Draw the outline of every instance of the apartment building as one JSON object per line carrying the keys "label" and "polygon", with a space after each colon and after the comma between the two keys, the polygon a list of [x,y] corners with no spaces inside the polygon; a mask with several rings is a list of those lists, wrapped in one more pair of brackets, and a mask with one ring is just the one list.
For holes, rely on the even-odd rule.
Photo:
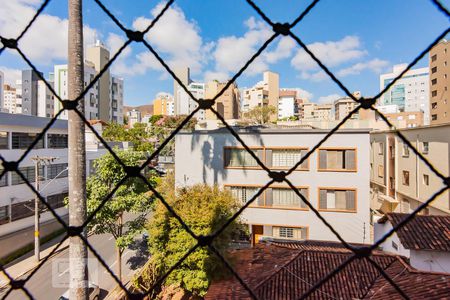
{"label": "apartment building", "polygon": [[[178,82],[175,79],[173,82],[174,114],[175,115],[186,114],[186,108],[183,104],[179,98],[179,91],[181,87]],[[190,75],[190,69],[187,67],[179,66],[174,69],[175,74],[180,81],[187,87],[191,82]]]}
{"label": "apartment building", "polygon": [[[213,107],[224,119],[239,119],[240,94],[236,83],[234,82],[227,88],[221,96],[217,98]],[[205,85],[205,99],[212,99],[226,86],[227,82],[211,81]],[[217,120],[217,117],[212,111],[208,110],[205,113],[205,119],[210,120]]]}
{"label": "apartment building", "polygon": [[[424,111],[424,121],[425,125],[430,124],[429,78],[429,68],[419,68],[410,70],[403,75],[379,100],[379,105],[389,105],[393,104],[398,105],[400,111],[412,112],[413,111]],[[406,64],[402,64],[393,66],[393,72],[380,75],[380,92],[397,77],[407,66]]]}
{"label": "apartment building", "polygon": [[[54,89],[61,99],[69,99],[68,92],[68,75],[67,64],[63,65],[54,65]],[[88,120],[92,120],[99,119],[98,81],[84,96],[84,103],[85,115]],[[84,81],[85,87],[95,78],[96,72],[93,64],[85,60],[84,69]],[[54,112],[55,116],[63,107],[61,102],[55,96],[54,107]],[[60,119],[68,120],[68,111],[63,111],[59,116]]]}
{"label": "apartment building", "polygon": [[297,92],[296,90],[281,89],[279,92],[278,109],[278,119],[281,119],[293,117],[298,115],[298,111]]}
{"label": "apartment building", "polygon": [[[19,169],[33,185],[35,181],[35,165],[32,158],[38,156],[50,156],[56,158],[51,164],[39,167],[40,187],[41,194],[55,210],[58,215],[67,216],[67,210],[64,206],[64,198],[68,192],[67,170],[68,166],[68,149],[67,120],[56,120],[45,135],[34,147],[20,164]],[[0,258],[32,242],[34,221],[34,200],[35,196],[18,174],[9,172],[0,179],[0,239],[3,245],[11,245],[0,249]],[[41,131],[43,127],[47,125],[50,119],[26,115],[15,115],[7,113],[0,113],[0,156],[7,161],[17,161]],[[93,160],[107,152],[101,146],[92,147],[87,144],[87,170],[91,169]],[[55,230],[58,226],[52,214],[41,205],[42,209],[40,220],[43,227]],[[15,239],[13,244],[7,242],[12,234],[23,235],[23,239]],[[0,174],[3,169],[0,163]]]}
{"label": "apartment building", "polygon": [[303,102],[299,107],[300,114],[301,118],[301,120],[306,121],[330,121],[334,120],[333,114],[332,113],[333,105],[331,104],[319,104],[312,102]]}
{"label": "apartment building", "polygon": [[135,127],[133,126],[137,123],[141,123],[142,119],[141,117],[141,113],[140,111],[136,109],[132,109],[132,110],[127,112],[126,115],[128,119],[128,124],[130,128]]}
{"label": "apartment building", "polygon": [[175,114],[174,105],[174,101],[173,96],[167,93],[158,93],[155,100],[153,102],[153,110],[154,115],[163,115],[172,116]]}
{"label": "apartment building", "polygon": [[430,82],[429,80],[430,90],[430,104],[431,124],[437,124],[450,123],[450,92],[447,90],[450,85],[450,45],[449,40],[443,39],[434,47],[430,51],[429,55],[430,59],[429,64]]}
{"label": "apartment building", "polygon": [[[193,99],[190,96],[180,85],[176,93],[177,97],[176,98],[178,102],[174,104],[179,106],[175,110],[175,115],[188,115],[192,113],[198,106],[197,102]],[[191,82],[187,87],[190,93],[197,99],[203,99],[205,96],[205,83],[195,82]],[[200,110],[193,116],[199,120],[205,120],[205,110]]]}
{"label": "apartment building", "polygon": [[385,113],[384,116],[397,128],[412,128],[425,125],[424,124],[424,114],[421,110],[417,112],[405,112],[389,113]]}
{"label": "apartment building", "polygon": [[12,85],[5,84],[4,87],[4,96],[3,107],[4,111],[13,114],[21,114],[22,112],[22,101],[21,97],[18,97],[17,93],[17,89],[11,86]]}
{"label": "apartment building", "polygon": [[[277,108],[278,104],[279,96],[279,75],[276,73],[268,71],[263,73],[263,80],[259,82],[253,87],[248,89],[244,89],[242,95],[243,99],[242,108],[242,112],[246,112],[257,106],[262,106],[269,105],[273,106]],[[278,113],[274,115],[275,120],[278,114]]]}
{"label": "apartment building", "polygon": [[[289,177],[298,190],[347,241],[360,243],[370,241],[369,160],[370,147],[369,140],[369,131],[365,129],[342,129],[334,135],[295,170]],[[189,186],[198,183],[215,184],[227,189],[244,204],[264,185],[270,180],[266,172],[259,167],[253,158],[225,128],[214,130],[199,130],[192,132],[182,132],[175,137],[175,179],[177,187]],[[249,226],[253,242],[258,242],[261,237],[272,237],[301,240],[306,239],[337,241],[336,238],[308,207],[297,194],[284,183],[274,183],[243,212],[242,219]],[[240,137],[271,170],[278,171],[286,170],[297,162],[329,132],[327,130],[311,129],[256,128],[250,127],[236,129]]]}
{"label": "apartment building", "polygon": [[111,76],[111,85],[110,89],[111,95],[110,100],[111,98],[111,111],[110,113],[111,117],[111,121],[116,123],[123,124],[123,79],[117,77]]}
{"label": "apartment building", "polygon": [[[375,213],[386,213],[390,212],[409,213],[443,187],[442,180],[435,175],[431,171],[398,136],[395,132],[387,130],[385,131],[375,131],[370,133],[371,143],[370,171],[371,193],[371,207]],[[444,176],[449,176],[450,162],[450,124],[432,125],[421,127],[400,129],[400,131],[420,153],[424,155]],[[422,212],[425,214],[441,215],[450,213],[450,198],[447,190],[431,203],[429,207]]]}
{"label": "apartment building", "polygon": [[[343,97],[334,101],[335,120],[341,120],[345,118],[352,111],[356,108],[359,104],[349,97]],[[352,94],[358,99],[361,97],[361,92],[357,91]],[[359,117],[359,112],[357,113],[352,115],[351,119],[358,119]]]}

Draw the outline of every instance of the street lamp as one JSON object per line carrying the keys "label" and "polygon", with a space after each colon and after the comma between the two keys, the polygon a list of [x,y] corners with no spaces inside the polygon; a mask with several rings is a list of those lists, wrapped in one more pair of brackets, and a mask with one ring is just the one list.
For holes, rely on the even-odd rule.
{"label": "street lamp", "polygon": [[[35,245],[34,249],[35,255],[35,259],[38,263],[40,260],[40,239],[39,241],[40,236],[39,227],[40,227],[39,220],[40,216],[39,211],[39,199],[38,195],[35,195],[35,230],[34,235]],[[39,195],[39,167],[43,164],[48,165],[52,162],[58,158],[56,157],[47,157],[35,156],[31,158],[35,164],[35,189]]]}

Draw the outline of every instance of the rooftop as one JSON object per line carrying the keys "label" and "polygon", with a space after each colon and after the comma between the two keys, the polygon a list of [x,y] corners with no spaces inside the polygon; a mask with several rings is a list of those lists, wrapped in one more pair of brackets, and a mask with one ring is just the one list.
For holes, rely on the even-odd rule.
{"label": "rooftop", "polygon": [[[290,127],[288,128],[280,126],[272,126],[256,125],[254,126],[248,126],[242,127],[234,126],[233,129],[239,134],[325,134],[330,133],[328,129],[307,128],[301,127],[303,128],[296,128]],[[230,134],[227,128],[223,127],[218,129],[206,130],[197,130],[193,131],[183,130],[177,134]],[[369,133],[371,129],[367,128],[340,128],[335,134],[365,133]]]}
{"label": "rooftop", "polygon": [[[352,252],[338,243],[318,241],[268,241],[256,245],[255,248],[235,250],[230,254],[235,270],[248,285],[259,299],[297,299],[316,283],[351,256]],[[401,297],[375,267],[366,259],[356,259],[312,294],[309,298],[320,299],[362,299],[366,298],[377,299],[392,299]],[[450,274],[417,271],[407,264],[402,257],[375,250],[370,258],[376,262],[399,286],[410,298],[416,298],[441,299],[450,293]],[[250,295],[235,278],[231,277],[211,284],[205,299],[250,299]]]}
{"label": "rooftop", "polygon": [[[18,126],[25,127],[40,128],[44,128],[52,119],[50,118],[40,117],[29,115],[4,113],[0,112],[0,125],[7,126]],[[50,128],[57,129],[68,129],[68,120],[63,120],[57,119]]]}
{"label": "rooftop", "polygon": [[[427,216],[421,215],[417,215],[405,225],[396,232],[402,244],[406,249],[419,250],[443,251],[448,252],[450,251],[450,216],[441,216],[433,215]],[[409,214],[389,213],[384,216],[377,222],[382,223],[389,221],[393,226],[397,226]]]}

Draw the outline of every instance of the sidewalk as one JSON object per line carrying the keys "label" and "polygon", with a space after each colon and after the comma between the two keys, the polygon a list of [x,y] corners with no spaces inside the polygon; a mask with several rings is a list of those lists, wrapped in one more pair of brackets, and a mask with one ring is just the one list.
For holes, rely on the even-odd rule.
{"label": "sidewalk", "polygon": [[[5,266],[6,271],[12,278],[16,279],[22,277],[31,271],[39,265],[35,260],[34,255],[34,249],[28,253]],[[64,233],[62,235],[42,245],[41,256],[41,261],[47,257],[64,237]],[[0,289],[3,289],[9,282],[8,278],[0,271]],[[53,255],[55,255],[68,248],[68,240],[67,238]]]}

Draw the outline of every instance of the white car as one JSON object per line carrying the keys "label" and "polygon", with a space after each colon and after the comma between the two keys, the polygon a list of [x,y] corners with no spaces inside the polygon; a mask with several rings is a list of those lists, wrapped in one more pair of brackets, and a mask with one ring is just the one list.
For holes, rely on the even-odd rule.
{"label": "white car", "polygon": [[[93,283],[89,282],[88,291],[88,299],[93,300],[98,300],[100,295],[100,290],[99,286]],[[61,300],[69,300],[70,290],[68,290],[58,299]]]}

